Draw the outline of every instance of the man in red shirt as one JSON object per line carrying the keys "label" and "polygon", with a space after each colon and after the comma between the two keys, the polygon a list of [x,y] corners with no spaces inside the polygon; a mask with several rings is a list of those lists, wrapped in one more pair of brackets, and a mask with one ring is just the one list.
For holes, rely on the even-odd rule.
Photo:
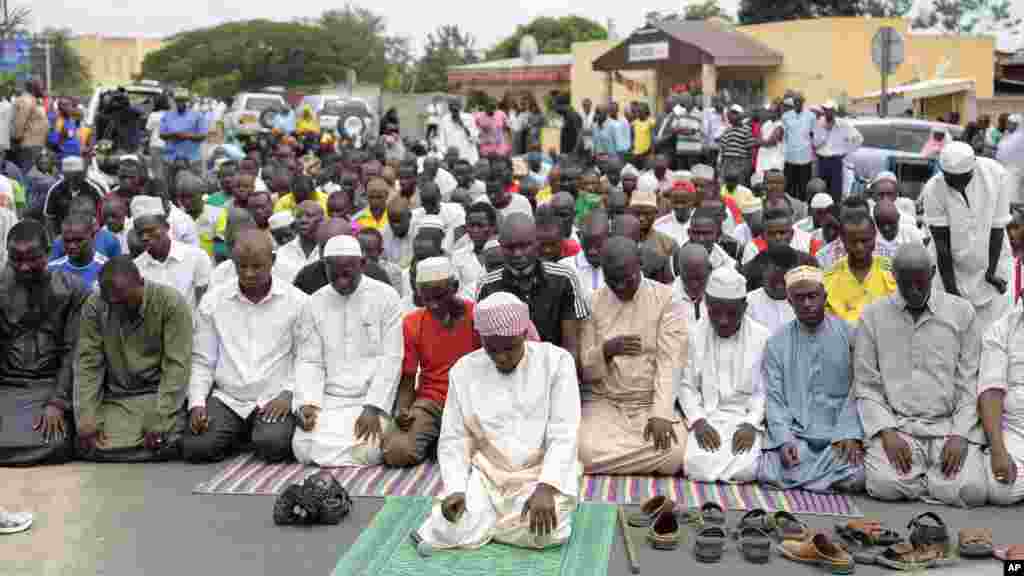
{"label": "man in red shirt", "polygon": [[[432,257],[420,261],[416,267],[416,289],[423,305],[403,318],[404,356],[397,400],[396,429],[387,436],[383,443],[383,460],[389,466],[412,466],[421,462],[436,451],[448,389],[448,376],[450,368],[463,356],[481,347],[480,337],[473,328],[473,303],[458,297],[459,283],[449,259],[445,257]],[[415,386],[419,371],[419,387]]]}

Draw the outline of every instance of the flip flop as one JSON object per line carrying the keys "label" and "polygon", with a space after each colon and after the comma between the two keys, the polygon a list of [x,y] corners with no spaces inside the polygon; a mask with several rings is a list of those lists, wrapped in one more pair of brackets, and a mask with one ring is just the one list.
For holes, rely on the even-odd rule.
{"label": "flip flop", "polygon": [[721,525],[725,524],[725,513],[722,507],[718,504],[714,502],[705,502],[701,507],[701,513],[704,524]]}
{"label": "flip flop", "polygon": [[776,533],[779,539],[783,541],[790,540],[802,541],[808,539],[811,533],[807,525],[798,519],[791,513],[784,511],[777,511],[771,517],[772,524],[775,526]]}
{"label": "flip flop", "polygon": [[674,502],[663,495],[659,495],[651,498],[642,503],[640,511],[630,514],[627,521],[629,526],[646,528],[651,525],[666,506],[672,506],[674,509]]}
{"label": "flip flop", "polygon": [[772,542],[767,532],[759,528],[752,526],[747,526],[740,529],[739,536],[739,548],[743,556],[748,562],[756,564],[764,564],[769,562],[771,558],[771,552]]}
{"label": "flip flop", "polygon": [[760,508],[755,508],[745,513],[741,518],[733,533],[733,538],[740,538],[742,531],[746,528],[754,528],[763,532],[767,535],[774,531],[774,527],[770,518],[765,510]]}
{"label": "flip flop", "polygon": [[993,552],[992,535],[991,529],[985,528],[969,528],[960,530],[958,537],[959,543],[959,552],[961,556],[971,558],[986,558],[992,556]]}
{"label": "flip flop", "polygon": [[698,562],[707,563],[718,563],[721,559],[726,541],[726,532],[721,526],[713,525],[709,525],[701,529],[698,533],[695,540],[694,554]]}

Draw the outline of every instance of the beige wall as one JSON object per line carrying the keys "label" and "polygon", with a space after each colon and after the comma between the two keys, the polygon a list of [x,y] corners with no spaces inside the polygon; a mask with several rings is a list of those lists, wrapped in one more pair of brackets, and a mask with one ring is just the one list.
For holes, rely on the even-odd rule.
{"label": "beige wall", "polygon": [[810,103],[819,103],[829,99],[855,98],[880,89],[881,76],[871,61],[871,39],[881,26],[891,26],[905,36],[905,61],[888,80],[891,85],[908,83],[915,79],[926,80],[934,78],[937,66],[948,59],[944,77],[975,79],[978,98],[991,98],[993,89],[994,59],[994,38],[988,37],[949,36],[909,34],[907,21],[899,19],[823,18],[740,27],[736,29],[748,34],[783,54],[784,60],[782,66],[766,75],[766,87],[769,97],[778,98],[788,89],[802,91]]}
{"label": "beige wall", "polygon": [[592,64],[599,57],[616,46],[620,41],[604,40],[574,43],[572,49],[574,57],[571,76],[571,90],[573,105],[579,108],[584,98],[590,98],[595,104],[604,103],[611,99],[618,102],[640,101],[648,103],[654,111],[659,89],[653,71],[621,71],[622,77],[639,83],[641,87],[633,92],[623,83],[612,81],[610,96],[608,88],[608,74],[593,70]]}
{"label": "beige wall", "polygon": [[97,35],[82,35],[72,39],[72,44],[83,58],[89,67],[95,85],[115,85],[132,81],[134,75],[139,74],[145,55],[162,47],[163,41],[159,39],[122,37],[104,37]]}

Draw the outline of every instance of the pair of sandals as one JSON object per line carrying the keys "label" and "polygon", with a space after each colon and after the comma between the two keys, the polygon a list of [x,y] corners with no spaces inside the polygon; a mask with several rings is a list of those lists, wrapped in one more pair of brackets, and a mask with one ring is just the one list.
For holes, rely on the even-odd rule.
{"label": "pair of sandals", "polygon": [[[658,495],[649,499],[642,504],[639,512],[628,515],[627,522],[630,526],[648,528],[647,538],[653,548],[661,550],[672,550],[677,548],[680,542],[681,530],[680,519],[676,512],[676,503],[665,496]],[[695,551],[698,560],[704,562],[716,562],[720,560],[726,538],[726,534],[722,526],[725,521],[725,512],[719,505],[710,502],[703,505],[701,511],[704,526],[697,535]]]}
{"label": "pair of sandals", "polygon": [[326,472],[321,472],[310,476],[301,484],[291,484],[275,501],[273,516],[275,524],[287,525],[338,524],[351,510],[352,502],[348,493],[333,476]]}
{"label": "pair of sandals", "polygon": [[852,552],[854,560],[860,564],[874,564],[878,553],[871,550],[877,547],[888,547],[902,542],[902,537],[896,532],[888,528],[879,520],[861,519],[859,520],[851,520],[844,524],[837,524],[834,529],[835,535],[843,540],[847,549]]}
{"label": "pair of sandals", "polygon": [[902,571],[913,571],[957,564],[958,559],[949,554],[950,540],[948,529],[943,520],[935,512],[926,512],[915,517],[908,523],[909,541],[897,543],[887,548],[873,560],[878,564]]}
{"label": "pair of sandals", "polygon": [[748,562],[760,564],[768,562],[771,558],[772,540],[774,538],[782,542],[791,541],[806,541],[811,533],[806,525],[789,512],[780,511],[770,514],[758,507],[745,513],[733,533],[733,537],[737,540],[740,551]]}

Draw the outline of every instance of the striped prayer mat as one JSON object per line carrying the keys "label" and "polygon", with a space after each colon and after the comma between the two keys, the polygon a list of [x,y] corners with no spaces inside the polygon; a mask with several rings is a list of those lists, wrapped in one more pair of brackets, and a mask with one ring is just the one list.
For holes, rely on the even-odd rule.
{"label": "striped prayer mat", "polygon": [[564,546],[537,550],[528,550],[495,543],[488,544],[478,549],[453,551],[436,551],[429,557],[420,557],[410,535],[423,521],[430,512],[434,499],[426,497],[389,497],[353,546],[339,560],[331,576],[353,576],[371,574],[375,576],[500,576],[606,576],[611,548],[614,540],[617,516],[616,507],[604,504],[581,503],[574,512],[572,536]]}
{"label": "striped prayer mat", "polygon": [[[638,504],[655,495],[665,495],[689,509],[698,508],[706,502],[716,502],[724,509],[742,511],[759,508],[771,511],[783,510],[796,514],[859,517],[864,516],[850,497],[838,494],[822,494],[796,490],[779,491],[767,489],[757,484],[707,484],[676,477],[624,476],[594,476],[586,475],[581,490],[582,501],[613,503]],[[415,467],[400,469],[377,466],[327,469],[352,496],[382,497],[387,496],[439,496],[442,491],[440,469],[436,462],[428,462]],[[275,495],[292,483],[301,483],[306,477],[320,469],[296,464],[267,464],[248,452],[233,459],[211,479],[196,486],[192,493],[205,494],[230,494]]]}

